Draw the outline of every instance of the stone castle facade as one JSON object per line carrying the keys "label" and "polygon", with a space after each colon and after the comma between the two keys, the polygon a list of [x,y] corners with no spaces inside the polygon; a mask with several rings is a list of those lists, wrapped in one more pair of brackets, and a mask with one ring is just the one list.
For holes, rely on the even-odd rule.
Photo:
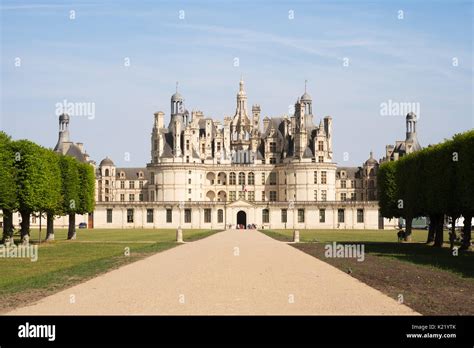
{"label": "stone castle facade", "polygon": [[244,83],[241,79],[236,97],[236,108],[233,117],[225,117],[223,122],[207,117],[200,111],[189,112],[185,106],[183,97],[178,91],[172,96],[169,123],[165,126],[165,113],[160,111],[155,113],[151,133],[150,162],[143,168],[117,168],[109,157],[102,160],[97,168],[97,205],[93,220],[94,227],[134,228],[143,227],[224,228],[228,226],[255,224],[258,228],[383,228],[383,219],[379,218],[376,188],[378,163],[372,156],[360,167],[338,167],[333,159],[333,134],[332,119],[329,115],[318,120],[313,112],[312,97],[306,92],[294,103],[294,115],[261,119],[261,107],[253,104],[249,115]]}

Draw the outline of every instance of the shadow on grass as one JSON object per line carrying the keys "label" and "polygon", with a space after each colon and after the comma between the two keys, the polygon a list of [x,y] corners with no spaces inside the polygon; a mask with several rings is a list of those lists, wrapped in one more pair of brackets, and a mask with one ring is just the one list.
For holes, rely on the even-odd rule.
{"label": "shadow on grass", "polygon": [[471,251],[459,252],[458,256],[454,256],[452,251],[447,247],[438,248],[422,243],[402,243],[380,242],[352,242],[344,241],[337,244],[365,244],[365,253],[377,256],[394,258],[398,260],[420,265],[429,266],[452,272],[457,273],[463,277],[470,278],[474,278],[474,253]]}

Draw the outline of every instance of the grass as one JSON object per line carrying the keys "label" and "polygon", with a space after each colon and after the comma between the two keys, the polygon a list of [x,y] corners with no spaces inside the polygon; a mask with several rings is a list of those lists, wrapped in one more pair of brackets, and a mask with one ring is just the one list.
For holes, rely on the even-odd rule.
{"label": "grass", "polygon": [[[446,242],[443,248],[435,248],[425,243],[428,231],[418,230],[414,231],[411,242],[398,243],[395,231],[351,230],[300,230],[300,238],[303,243],[291,244],[296,248],[332,265],[345,272],[349,272],[352,276],[397,300],[401,294],[405,304],[422,314],[429,315],[474,315],[474,309],[474,255],[473,251],[463,252],[454,257]],[[354,243],[363,244],[365,248],[365,260],[359,263],[356,259],[342,258],[326,258],[325,253],[325,246],[332,241],[350,244]],[[262,232],[276,239],[283,241],[292,241],[292,230],[268,230]]]}
{"label": "grass", "polygon": [[[31,230],[30,243],[38,245],[38,260],[33,263],[30,259],[20,258],[0,258],[0,268],[1,272],[0,283],[0,311],[3,312],[16,307],[21,304],[33,301],[123,265],[174,247],[178,245],[175,241],[175,230],[167,229],[160,230],[142,229],[85,229],[77,230],[77,240],[67,241],[67,230],[59,229],[55,231],[55,241],[37,244],[39,235],[38,230]],[[217,232],[206,230],[183,230],[184,241],[189,242],[204,238]],[[15,236],[16,242],[19,242],[19,236]],[[44,230],[42,236],[43,240],[45,236]],[[129,251],[128,257],[125,251]]]}
{"label": "grass", "polygon": [[[330,242],[334,241],[341,242],[397,242],[397,235],[395,230],[365,230],[355,229],[341,230],[319,229],[310,229],[306,230],[299,230],[300,236],[300,242]],[[282,241],[293,241],[293,230],[274,229],[276,230],[264,230],[260,231],[276,239]],[[427,230],[413,230],[412,237],[412,242],[425,242],[427,238]],[[445,240],[449,239],[446,231],[445,236]]]}

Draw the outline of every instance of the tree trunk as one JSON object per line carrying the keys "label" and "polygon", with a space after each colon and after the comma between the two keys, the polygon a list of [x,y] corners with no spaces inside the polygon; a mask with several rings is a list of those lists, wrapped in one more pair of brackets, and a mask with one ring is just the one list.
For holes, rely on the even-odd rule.
{"label": "tree trunk", "polygon": [[470,248],[471,240],[472,217],[472,213],[470,214],[463,214],[464,219],[463,234],[462,244],[461,245],[460,250],[467,250]]}
{"label": "tree trunk", "polygon": [[430,215],[429,218],[430,222],[429,225],[427,241],[426,243],[429,244],[433,243],[435,239],[435,219],[433,215]]}
{"label": "tree trunk", "polygon": [[450,249],[453,250],[454,246],[455,238],[456,238],[455,227],[455,222],[457,218],[455,215],[450,216],[452,223],[450,234],[449,232]]}
{"label": "tree trunk", "polygon": [[68,231],[68,235],[67,239],[70,240],[75,240],[76,238],[75,219],[75,213],[71,213],[70,215],[69,213],[69,222]]}
{"label": "tree trunk", "polygon": [[3,231],[2,244],[11,243],[13,243],[13,211],[4,209],[3,212]]}
{"label": "tree trunk", "polygon": [[31,213],[28,211],[20,211],[21,217],[22,220],[20,225],[21,227],[20,233],[21,237],[21,242],[24,246],[29,244],[30,230],[30,217]]}
{"label": "tree trunk", "polygon": [[47,212],[47,222],[46,241],[50,241],[54,240],[54,214],[50,212]]}
{"label": "tree trunk", "polygon": [[406,221],[405,222],[406,226],[405,232],[405,236],[404,240],[406,241],[410,241],[411,239],[412,230],[412,226],[413,218],[411,217],[406,217]]}
{"label": "tree trunk", "polygon": [[437,214],[436,216],[435,231],[435,239],[434,246],[437,247],[442,247],[443,245],[444,240],[443,231],[443,219],[444,215],[440,214]]}

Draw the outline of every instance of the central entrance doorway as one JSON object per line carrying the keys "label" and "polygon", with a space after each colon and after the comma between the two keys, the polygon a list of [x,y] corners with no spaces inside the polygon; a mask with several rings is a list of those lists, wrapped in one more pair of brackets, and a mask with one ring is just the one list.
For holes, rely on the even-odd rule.
{"label": "central entrance doorway", "polygon": [[246,220],[246,213],[243,211],[239,211],[237,214],[237,225],[243,225],[243,228],[246,228],[247,223]]}

